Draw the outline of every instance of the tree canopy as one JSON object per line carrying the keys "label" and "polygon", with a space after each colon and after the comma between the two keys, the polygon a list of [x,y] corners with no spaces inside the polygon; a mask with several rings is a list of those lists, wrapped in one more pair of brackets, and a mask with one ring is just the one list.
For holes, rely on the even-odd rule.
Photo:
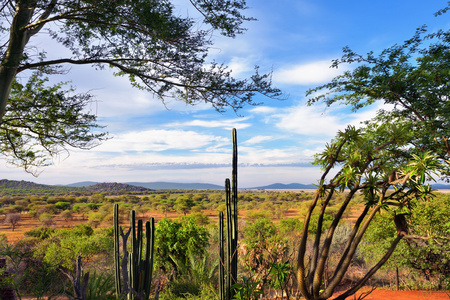
{"label": "tree canopy", "polygon": [[[450,31],[441,30],[430,34],[421,26],[411,39],[388,48],[377,55],[372,52],[362,55],[345,46],[342,58],[333,61],[332,66],[336,68],[343,64],[358,64],[354,68],[335,78],[330,82],[307,91],[308,103],[324,102],[328,106],[337,103],[348,105],[355,111],[381,100],[385,105],[373,120],[369,120],[360,128],[349,127],[345,132],[339,132],[337,136],[316,158],[315,163],[321,166],[324,172],[319,182],[317,193],[306,216],[299,250],[297,271],[299,286],[303,296],[308,299],[325,299],[330,297],[347,270],[366,230],[378,211],[391,210],[394,214],[390,222],[395,224],[392,238],[378,257],[376,264],[351,288],[335,299],[343,299],[355,293],[389,258],[401,240],[406,239],[411,244],[422,237],[412,234],[409,223],[417,202],[429,199],[433,195],[429,183],[437,175],[448,176],[450,149],[448,139],[450,135],[449,95],[450,89]],[[330,256],[332,243],[337,226],[349,204],[354,200],[357,191],[362,193],[364,208],[350,232],[343,252],[332,275],[325,272],[325,264]],[[333,193],[349,191],[325,234],[325,239],[321,241],[325,212]],[[312,218],[312,212],[316,206],[321,208],[316,231],[312,254],[309,261],[305,255],[308,231]],[[328,282],[326,288],[322,289],[323,281]]]}
{"label": "tree canopy", "polygon": [[[0,148],[3,154],[11,158],[13,164],[24,166],[27,171],[48,162],[48,155],[52,156],[67,145],[83,148],[94,147],[106,137],[103,133],[99,133],[95,115],[83,109],[92,101],[92,96],[86,94],[76,95],[72,89],[63,92],[60,85],[52,87],[44,85],[46,76],[67,71],[66,65],[90,65],[99,69],[107,67],[113,68],[116,76],[127,76],[132,86],[148,91],[163,101],[168,98],[175,98],[192,105],[206,101],[219,111],[229,108],[237,110],[248,104],[256,104],[253,99],[256,93],[275,98],[280,97],[280,91],[271,86],[271,74],[260,74],[255,66],[255,74],[246,79],[234,79],[226,65],[216,62],[207,62],[208,50],[212,43],[211,38],[213,31],[218,31],[224,36],[233,37],[244,32],[243,23],[252,19],[241,14],[246,8],[245,0],[222,1],[190,0],[190,4],[201,15],[202,19],[178,15],[176,7],[171,1],[124,0],[7,0],[0,5],[0,111],[2,138]],[[67,49],[52,57],[42,43],[33,43],[39,35],[45,34]],[[31,80],[26,84],[21,83],[17,76],[23,73]],[[25,112],[32,111],[33,117]],[[58,108],[53,110],[56,103]]]}
{"label": "tree canopy", "polygon": [[372,52],[362,55],[352,51],[349,47],[345,47],[343,57],[333,61],[332,67],[337,67],[342,64],[358,64],[356,67],[335,78],[331,82],[309,90],[307,96],[319,91],[327,91],[309,99],[309,104],[322,101],[328,105],[338,102],[351,106],[354,111],[370,105],[377,101],[382,101],[391,107],[380,110],[377,115],[377,120],[381,122],[389,122],[402,123],[415,133],[411,137],[409,146],[422,151],[429,150],[438,155],[443,159],[448,160],[450,153],[450,145],[448,141],[450,134],[450,102],[448,96],[450,92],[450,31],[441,30],[435,33],[427,34],[425,27],[420,27],[412,38],[399,45],[395,45],[382,51],[378,56]]}

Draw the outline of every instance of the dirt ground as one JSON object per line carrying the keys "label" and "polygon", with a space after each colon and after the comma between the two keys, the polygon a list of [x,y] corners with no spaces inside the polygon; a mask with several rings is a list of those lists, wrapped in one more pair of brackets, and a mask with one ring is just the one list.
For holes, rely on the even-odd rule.
{"label": "dirt ground", "polygon": [[[427,299],[429,300],[450,299],[450,292],[425,291],[399,291],[380,289],[376,289],[364,298],[364,300],[423,300]],[[345,299],[357,299],[361,295],[361,291],[355,295]],[[364,292],[369,290],[363,290]]]}
{"label": "dirt ground", "polygon": [[[42,226],[39,220],[31,217],[25,212],[21,214],[21,218],[14,231],[12,231],[10,225],[3,222],[5,217],[0,216],[0,234],[5,234],[10,242],[14,242],[23,238],[25,232],[29,231],[38,227]],[[88,223],[87,219],[83,219],[81,215],[77,214],[73,214],[73,217],[67,221],[58,215],[54,215],[53,218],[54,223],[51,227],[55,228],[72,228],[78,224]],[[150,211],[143,214],[136,214],[137,219],[147,220],[151,217],[154,217],[156,221],[160,220],[165,217],[172,219],[180,217],[181,215],[174,211],[167,212],[166,214],[159,211]],[[210,218],[212,222],[218,222],[218,213],[213,210],[203,210],[202,212]],[[291,218],[298,217],[298,210],[288,210],[284,217]],[[246,211],[243,210],[238,214],[245,219]],[[112,226],[112,224],[101,224],[100,227],[105,227]],[[126,221],[122,223],[125,227],[129,227],[129,222]]]}

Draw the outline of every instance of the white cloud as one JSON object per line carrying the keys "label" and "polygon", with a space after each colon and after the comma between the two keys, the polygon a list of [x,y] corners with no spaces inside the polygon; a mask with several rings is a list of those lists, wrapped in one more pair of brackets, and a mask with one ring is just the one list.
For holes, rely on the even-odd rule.
{"label": "white cloud", "polygon": [[275,139],[271,136],[267,136],[257,135],[259,136],[255,136],[243,142],[242,144],[247,145],[259,144],[259,143],[272,140]]}
{"label": "white cloud", "polygon": [[212,135],[201,134],[193,131],[173,130],[145,130],[141,131],[135,131],[117,135],[111,140],[105,142],[94,150],[97,151],[118,152],[137,151],[141,152],[146,151],[184,150],[189,150],[193,149],[204,148],[214,143],[225,143],[230,141],[228,139]]}
{"label": "white cloud", "polygon": [[313,136],[320,136],[333,137],[339,130],[343,130],[349,125],[353,125],[357,127],[361,127],[361,122],[369,120],[375,116],[377,111],[382,108],[387,110],[391,108],[385,105],[380,101],[379,103],[368,108],[354,113],[352,113],[347,110],[344,112],[338,112],[340,108],[326,107],[317,105],[311,106],[307,106],[303,104],[286,109],[281,113],[272,116],[279,121],[276,125],[280,129],[299,134]]}
{"label": "white cloud", "polygon": [[233,57],[228,65],[229,69],[232,70],[232,76],[237,77],[242,74],[251,71],[253,71],[253,65],[255,64],[250,63],[250,61],[249,57]]}
{"label": "white cloud", "polygon": [[325,110],[317,106],[306,106],[304,103],[295,107],[291,107],[284,112],[273,116],[278,118],[278,123],[276,126],[280,129],[299,134],[315,136],[320,135],[332,136],[340,129],[342,129],[343,124],[337,116],[329,113]]}
{"label": "white cloud", "polygon": [[245,122],[250,118],[247,117],[243,118],[227,120],[195,120],[184,122],[175,122],[164,125],[167,127],[179,127],[183,128],[189,126],[197,127],[214,128],[222,128],[227,130],[231,130],[233,128],[239,129],[243,129],[247,128],[251,126],[251,124]]}
{"label": "white cloud", "polygon": [[278,109],[273,107],[263,106],[258,106],[251,109],[250,108],[250,112],[254,113],[263,114],[272,114],[278,111]]}
{"label": "white cloud", "polygon": [[329,81],[336,76],[342,74],[346,69],[345,65],[338,69],[330,68],[331,61],[327,60],[323,60],[304,64],[295,65],[279,69],[274,72],[273,77],[274,82],[279,83],[293,84],[302,85],[311,85],[323,83]]}

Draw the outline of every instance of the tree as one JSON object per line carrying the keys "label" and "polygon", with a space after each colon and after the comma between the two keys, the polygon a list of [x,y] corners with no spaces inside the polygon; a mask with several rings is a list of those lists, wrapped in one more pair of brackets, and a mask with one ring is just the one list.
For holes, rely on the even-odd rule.
{"label": "tree", "polygon": [[243,258],[241,263],[247,268],[252,271],[251,279],[255,282],[260,282],[262,287],[266,286],[269,280],[271,269],[274,264],[280,264],[288,261],[288,242],[279,234],[275,225],[270,219],[264,218],[259,218],[244,227],[244,235],[239,250],[239,256]]}
{"label": "tree", "polygon": [[59,229],[54,232],[50,238],[46,239],[37,245],[36,255],[42,257],[43,262],[47,263],[55,269],[63,269],[66,273],[74,271],[76,267],[76,263],[79,253],[88,262],[94,265],[96,264],[95,260],[100,258],[102,254],[111,253],[113,246],[113,241],[111,237],[110,231],[94,231],[89,225],[80,224],[70,229]]}
{"label": "tree", "polygon": [[[450,138],[450,102],[448,96],[450,89],[450,31],[441,30],[431,34],[426,34],[426,27],[420,27],[412,38],[399,45],[395,45],[384,50],[377,56],[372,52],[362,56],[346,46],[343,57],[333,61],[332,67],[337,67],[342,64],[359,64],[354,68],[335,78],[330,82],[308,91],[306,95],[326,91],[308,100],[309,104],[323,101],[327,106],[339,102],[350,105],[354,111],[378,101],[393,105],[393,109],[380,110],[373,122],[366,122],[368,127],[361,130],[372,137],[368,141],[366,137],[351,137],[347,135],[355,130],[340,134],[340,138],[318,156],[318,161],[325,171],[319,185],[318,193],[313,202],[312,208],[321,197],[331,193],[345,182],[350,192],[334,219],[323,244],[321,252],[319,252],[320,234],[316,233],[316,241],[309,276],[306,272],[304,258],[306,240],[304,236],[300,248],[298,273],[300,290],[311,299],[317,299],[328,295],[342,276],[351,253],[360,242],[359,235],[364,233],[366,226],[372,218],[372,213],[393,205],[399,213],[394,216],[394,221],[397,234],[380,260],[356,286],[339,297],[340,300],[353,293],[386,262],[402,238],[412,239],[406,219],[414,212],[411,203],[412,199],[422,200],[431,194],[431,188],[423,184],[429,179],[426,170],[434,170],[438,175],[449,178]],[[353,229],[343,255],[325,290],[321,293],[320,288],[323,277],[323,258],[328,255],[333,233],[345,207],[353,196],[353,190],[364,190],[365,198],[367,202],[364,214],[369,218],[365,221],[359,220]],[[324,179],[334,165],[342,166],[336,177],[326,185]],[[395,186],[395,192],[390,196],[384,189],[390,186]],[[358,142],[349,149],[347,141]],[[387,132],[383,132],[387,127],[393,127]],[[450,7],[438,12],[445,13]],[[329,200],[324,200],[323,209]],[[305,220],[309,221],[310,211]],[[391,125],[376,126],[382,123]]]}
{"label": "tree", "polygon": [[4,222],[11,225],[12,231],[14,231],[16,226],[20,220],[21,217],[19,213],[8,213],[5,218]]}
{"label": "tree", "polygon": [[209,234],[206,228],[196,224],[192,218],[186,218],[180,221],[175,220],[175,221],[165,218],[158,222],[155,231],[155,250],[157,254],[155,258],[160,268],[166,273],[170,273],[171,278],[177,277],[179,273],[178,265],[188,266],[188,252],[195,256],[202,256],[206,253],[206,249],[209,244]]}
{"label": "tree", "polygon": [[54,224],[53,217],[51,214],[44,212],[46,213],[42,213],[39,217],[39,221],[45,226],[50,226]]}
{"label": "tree", "polygon": [[[396,236],[379,260],[355,285],[335,299],[343,299],[355,293],[388,259],[402,238],[410,238],[406,216],[413,213],[412,202],[418,199],[427,199],[431,193],[431,188],[426,182],[441,170],[442,166],[436,155],[408,146],[412,138],[410,128],[404,124],[382,124],[372,123],[360,129],[349,126],[345,132],[339,132],[336,138],[316,157],[315,163],[322,167],[323,173],[316,192],[305,218],[299,249],[297,263],[297,279],[301,293],[307,299],[327,299],[331,296],[349,268],[363,236],[374,217],[381,210],[394,207],[402,211],[393,220],[397,230]],[[363,195],[364,207],[348,236],[342,253],[332,272],[325,271],[332,251],[332,242],[343,215],[358,193]],[[348,190],[339,208],[327,230],[323,230],[326,211],[334,194],[343,192]],[[308,236],[313,212],[317,208],[319,212],[315,235],[312,244],[312,254],[307,253]]]}
{"label": "tree", "polygon": [[177,211],[179,213],[183,213],[185,217],[188,211],[189,212],[194,204],[192,200],[188,198],[181,196],[176,199],[174,207]]}
{"label": "tree", "polygon": [[71,210],[65,210],[61,212],[60,216],[67,222],[72,219],[73,214]]}
{"label": "tree", "polygon": [[[427,280],[429,281],[427,285],[434,279],[436,281],[432,288],[443,289],[448,289],[450,285],[450,246],[448,242],[450,238],[450,198],[444,194],[437,194],[436,196],[424,202],[418,201],[414,203],[414,213],[408,219],[409,229],[410,233],[415,238],[407,239],[400,243],[398,249],[394,252],[395,258],[387,263],[392,267],[407,267],[411,270],[415,270]],[[373,223],[369,227],[363,242],[362,252],[368,261],[379,259],[382,254],[394,238],[396,234],[396,230],[395,226],[392,222],[393,217],[399,212],[394,210],[376,216]]]}
{"label": "tree", "polygon": [[410,142],[414,147],[432,151],[445,161],[450,158],[450,144],[448,140],[450,136],[450,102],[448,96],[450,92],[450,31],[441,30],[431,34],[426,34],[426,27],[420,27],[412,38],[399,45],[395,45],[384,50],[377,56],[373,52],[363,55],[356,53],[348,47],[344,47],[344,55],[339,59],[334,60],[332,66],[336,68],[342,64],[357,64],[356,67],[340,76],[335,77],[331,82],[309,90],[307,96],[322,91],[326,92],[309,99],[309,104],[322,101],[328,105],[339,102],[349,105],[355,110],[368,106],[377,101],[382,101],[395,107],[391,110],[380,110],[377,115],[377,119],[381,122],[401,122],[415,132]]}
{"label": "tree", "polygon": [[[67,145],[89,149],[105,139],[104,133],[95,132],[99,127],[93,114],[84,110],[92,100],[92,94],[74,94],[73,87],[63,91],[62,84],[51,86],[46,85],[47,75],[66,72],[64,65],[90,65],[96,68],[113,67],[116,76],[127,76],[132,86],[148,91],[163,101],[168,98],[177,98],[191,105],[201,102],[210,102],[215,109],[222,111],[229,107],[236,110],[247,104],[255,104],[252,97],[257,93],[276,98],[280,96],[280,90],[271,87],[271,74],[259,74],[257,66],[254,75],[247,79],[235,79],[225,65],[214,62],[207,64],[206,60],[212,31],[217,30],[224,35],[230,37],[243,33],[242,22],[252,20],[241,13],[247,8],[245,0],[221,1],[190,0],[194,9],[202,15],[203,29],[199,29],[198,18],[178,16],[177,9],[171,1],[125,0],[108,1],[74,0],[6,0],[0,6],[0,32],[3,41],[0,47],[0,86],[1,152],[10,158],[10,163],[23,166],[30,172],[34,166],[45,165],[49,157],[58,153]],[[46,34],[67,50],[58,52],[62,57],[50,57],[42,44],[35,44],[38,34]],[[30,71],[27,84],[20,83],[18,76]]]}

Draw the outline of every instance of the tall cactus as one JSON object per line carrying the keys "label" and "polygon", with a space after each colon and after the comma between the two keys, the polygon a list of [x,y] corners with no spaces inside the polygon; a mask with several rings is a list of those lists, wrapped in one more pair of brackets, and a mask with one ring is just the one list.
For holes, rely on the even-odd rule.
{"label": "tall cactus", "polygon": [[[143,224],[142,220],[138,220],[136,229],[136,217],[135,210],[131,211],[130,229],[124,234],[122,229],[119,225],[118,210],[118,204],[114,204],[114,247],[115,269],[116,288],[117,298],[125,294],[129,300],[149,300],[151,284],[153,267],[154,239],[154,217],[145,223],[145,251],[143,255]],[[119,236],[123,238],[123,251],[122,264],[120,261]],[[127,239],[131,233],[131,238],[130,253],[127,249]]]}
{"label": "tall cactus", "polygon": [[225,274],[224,261],[225,257],[224,244],[225,241],[224,236],[223,212],[219,212],[219,294],[220,300],[225,300],[226,298],[225,283]]}
{"label": "tall cactus", "polygon": [[220,278],[219,287],[220,287],[226,283],[225,292],[220,293],[221,300],[232,299],[235,293],[231,286],[237,282],[237,251],[238,229],[237,198],[237,167],[238,163],[237,156],[238,158],[237,147],[237,138],[236,129],[233,129],[232,133],[233,147],[232,170],[232,181],[231,186],[228,177],[225,181],[226,209],[227,235],[227,248],[226,273],[222,265],[225,264],[224,253],[223,222],[223,214],[219,214],[219,232],[220,250],[219,250],[221,262]]}

